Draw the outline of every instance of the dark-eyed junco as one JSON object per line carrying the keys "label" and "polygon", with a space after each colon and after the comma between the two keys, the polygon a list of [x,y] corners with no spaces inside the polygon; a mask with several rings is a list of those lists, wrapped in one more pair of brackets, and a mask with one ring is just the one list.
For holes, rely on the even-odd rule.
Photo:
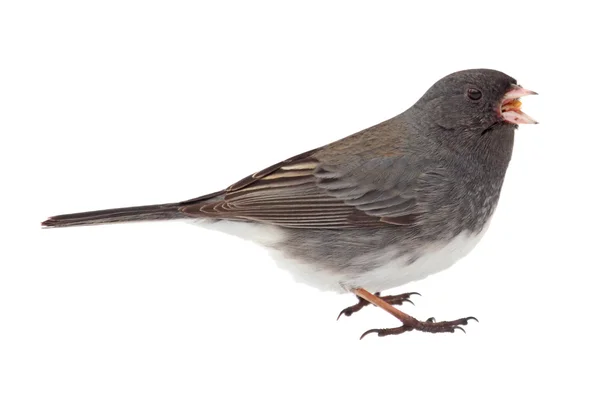
{"label": "dark-eyed junco", "polygon": [[411,330],[430,332],[453,332],[473,317],[450,321],[418,320],[393,306],[408,301],[411,294],[379,297],[380,291],[420,279],[447,268],[469,252],[484,234],[496,207],[513,148],[514,132],[518,124],[537,123],[520,110],[520,97],[536,93],[520,87],[514,79],[496,70],[474,69],[453,73],[439,80],[410,108],[401,114],[374,126],[322,147],[295,156],[249,176],[223,190],[186,201],[176,203],[104,210],[55,216],[42,223],[47,228],[149,220],[200,219],[202,225],[243,237],[268,247],[278,263],[301,281],[325,290],[353,293],[359,297],[359,303],[344,310],[340,314],[350,315],[369,303],[379,306],[400,320],[402,327],[369,330],[381,336],[402,333]]}

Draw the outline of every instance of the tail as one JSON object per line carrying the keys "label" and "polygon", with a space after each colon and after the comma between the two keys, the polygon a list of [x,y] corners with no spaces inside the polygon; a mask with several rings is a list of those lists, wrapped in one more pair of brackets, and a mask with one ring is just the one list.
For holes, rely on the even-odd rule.
{"label": "tail", "polygon": [[111,209],[54,216],[42,222],[42,226],[51,228],[56,227],[62,227],[91,225],[140,221],[163,220],[186,218],[187,216],[179,210],[181,204],[177,203],[165,204]]}

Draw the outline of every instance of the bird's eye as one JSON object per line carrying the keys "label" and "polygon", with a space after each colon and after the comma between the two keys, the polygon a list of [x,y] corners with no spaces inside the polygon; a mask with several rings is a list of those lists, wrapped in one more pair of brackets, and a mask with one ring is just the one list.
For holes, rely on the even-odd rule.
{"label": "bird's eye", "polygon": [[482,94],[480,90],[473,88],[469,88],[467,91],[467,95],[471,100],[475,100],[476,101],[482,98]]}

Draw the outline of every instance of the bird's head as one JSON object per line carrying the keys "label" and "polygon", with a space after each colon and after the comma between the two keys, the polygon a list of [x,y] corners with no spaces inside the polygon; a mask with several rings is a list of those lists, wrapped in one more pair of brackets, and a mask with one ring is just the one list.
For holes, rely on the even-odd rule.
{"label": "bird's head", "polygon": [[514,128],[519,124],[537,124],[534,119],[522,112],[520,98],[524,96],[537,94],[518,85],[515,79],[499,71],[487,69],[471,69],[457,72],[449,75],[436,82],[415,105],[416,108],[423,110],[431,122],[449,131],[453,130],[468,131],[472,133],[483,133],[492,126],[509,124]]}

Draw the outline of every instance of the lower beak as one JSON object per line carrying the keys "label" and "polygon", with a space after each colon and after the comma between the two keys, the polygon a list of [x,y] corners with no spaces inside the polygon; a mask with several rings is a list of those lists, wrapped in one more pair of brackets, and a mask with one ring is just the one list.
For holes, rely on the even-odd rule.
{"label": "lower beak", "polygon": [[513,84],[507,93],[503,97],[500,107],[500,112],[503,119],[508,122],[515,124],[537,124],[538,122],[520,110],[521,105],[520,98],[529,95],[537,95],[537,93],[523,88],[523,87]]}

